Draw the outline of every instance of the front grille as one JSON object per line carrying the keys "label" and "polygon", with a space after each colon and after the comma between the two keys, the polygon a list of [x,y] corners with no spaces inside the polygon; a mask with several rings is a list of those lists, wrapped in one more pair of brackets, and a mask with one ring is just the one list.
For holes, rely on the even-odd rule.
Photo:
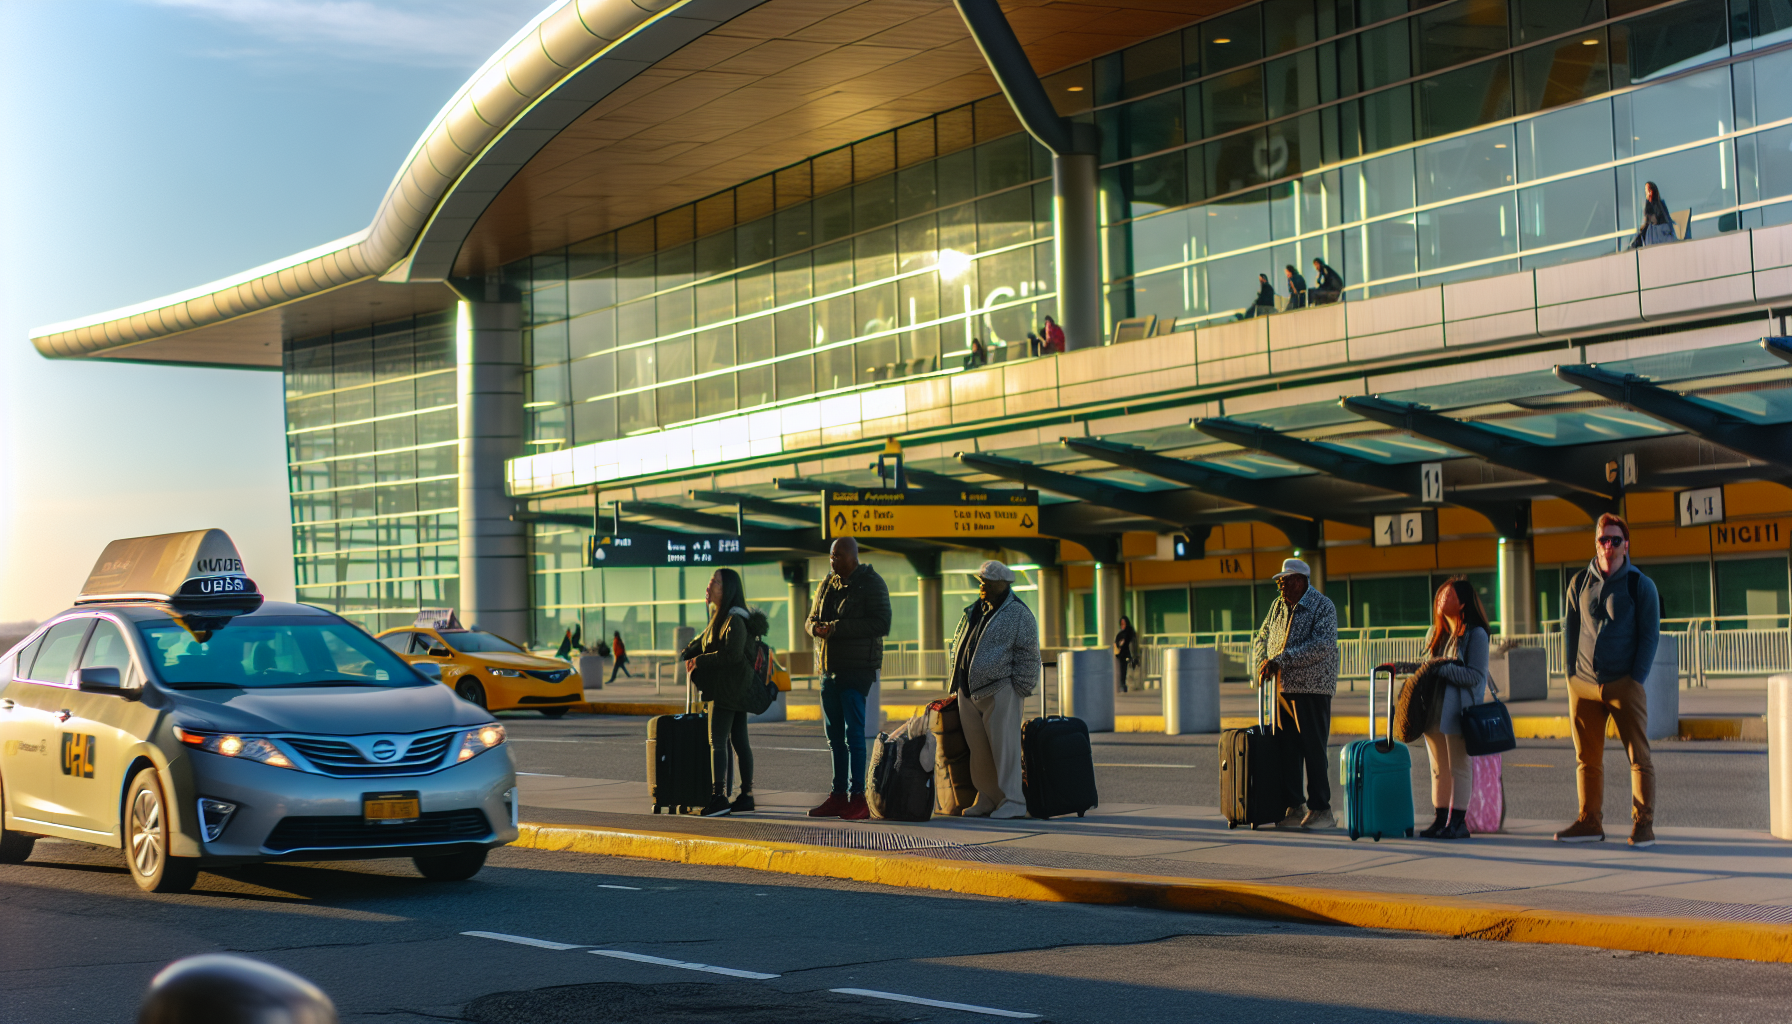
{"label": "front grille", "polygon": [[562,669],[560,670],[526,670],[529,676],[551,683],[559,683],[570,675],[570,669]]}
{"label": "front grille", "polygon": [[462,841],[481,841],[491,836],[491,828],[483,812],[477,809],[468,809],[423,813],[418,821],[399,824],[367,824],[361,816],[292,816],[284,818],[277,824],[264,843],[264,849],[274,852],[314,849],[376,848]]}
{"label": "front grille", "polygon": [[582,696],[578,694],[567,694],[558,696],[525,696],[518,698],[518,704],[531,705],[558,704],[582,701]]}
{"label": "front grille", "polygon": [[288,743],[319,771],[331,775],[356,777],[390,775],[419,774],[437,769],[458,732],[412,737],[399,755],[384,761],[368,758],[354,745],[343,740],[314,737],[282,737]]}

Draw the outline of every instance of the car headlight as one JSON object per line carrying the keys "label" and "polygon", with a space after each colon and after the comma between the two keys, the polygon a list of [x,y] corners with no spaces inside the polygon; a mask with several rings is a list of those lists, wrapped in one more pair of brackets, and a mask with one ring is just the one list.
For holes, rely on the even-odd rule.
{"label": "car headlight", "polygon": [[518,670],[499,668],[488,668],[488,672],[495,677],[502,677],[519,678],[523,676],[524,672]]}
{"label": "car headlight", "polygon": [[493,723],[465,732],[456,762],[463,762],[486,751],[503,744],[506,738],[505,729],[500,725]]}
{"label": "car headlight", "polygon": [[214,733],[200,733],[177,726],[173,730],[177,739],[185,745],[223,756],[240,758],[282,768],[297,769],[293,761],[269,739],[261,737]]}

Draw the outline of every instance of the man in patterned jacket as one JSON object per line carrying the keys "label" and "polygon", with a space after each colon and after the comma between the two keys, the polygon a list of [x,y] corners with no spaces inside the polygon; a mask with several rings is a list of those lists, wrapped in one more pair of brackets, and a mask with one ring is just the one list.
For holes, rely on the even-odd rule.
{"label": "man in patterned jacket", "polygon": [[[1273,578],[1280,592],[1254,639],[1253,654],[1256,684],[1276,686],[1275,725],[1283,777],[1287,784],[1289,812],[1276,827],[1304,831],[1337,826],[1331,807],[1327,746],[1339,665],[1336,606],[1310,584],[1310,567],[1301,559],[1285,559],[1281,572]],[[1303,801],[1302,767],[1305,771],[1305,797]]]}
{"label": "man in patterned jacket", "polygon": [[1000,561],[984,561],[976,572],[980,599],[966,608],[954,638],[952,691],[957,695],[960,720],[971,759],[970,768],[978,799],[962,814],[1003,819],[1028,817],[1022,785],[1021,723],[1023,702],[1038,685],[1041,664],[1036,620],[1028,607],[1011,591],[1015,573]]}

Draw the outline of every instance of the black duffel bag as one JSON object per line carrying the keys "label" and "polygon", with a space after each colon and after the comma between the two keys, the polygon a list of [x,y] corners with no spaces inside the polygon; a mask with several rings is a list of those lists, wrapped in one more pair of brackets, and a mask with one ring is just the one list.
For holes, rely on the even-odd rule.
{"label": "black duffel bag", "polygon": [[[1495,694],[1493,699],[1465,707],[1461,715],[1461,730],[1467,752],[1472,758],[1501,753],[1515,749],[1517,745],[1513,720],[1507,707]],[[1493,691],[1493,682],[1489,678],[1489,691]]]}

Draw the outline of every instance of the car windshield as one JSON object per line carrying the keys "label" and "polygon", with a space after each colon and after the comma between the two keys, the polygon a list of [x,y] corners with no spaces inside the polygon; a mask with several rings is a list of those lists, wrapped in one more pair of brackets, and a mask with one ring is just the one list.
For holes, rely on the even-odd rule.
{"label": "car windshield", "polygon": [[353,686],[417,686],[426,683],[391,651],[351,624],[306,618],[246,617],[234,620],[202,643],[171,620],[143,622],[138,627],[159,677],[175,688],[229,687],[268,688],[316,685]]}
{"label": "car windshield", "polygon": [[462,653],[481,653],[490,652],[523,653],[520,648],[493,634],[473,631],[465,632],[445,632],[441,634],[443,639],[456,650]]}

